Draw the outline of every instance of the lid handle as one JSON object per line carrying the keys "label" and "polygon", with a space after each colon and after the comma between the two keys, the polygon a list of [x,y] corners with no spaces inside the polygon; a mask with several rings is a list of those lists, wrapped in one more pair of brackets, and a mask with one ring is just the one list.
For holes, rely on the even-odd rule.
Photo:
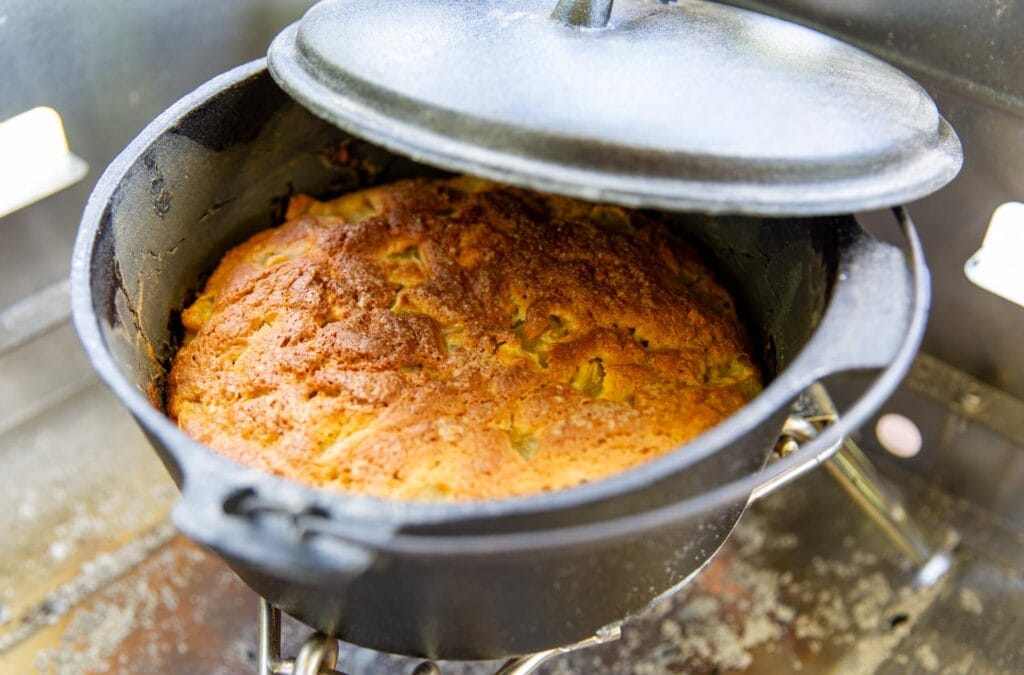
{"label": "lid handle", "polygon": [[551,18],[565,25],[576,27],[599,28],[606,26],[610,18],[613,0],[559,0],[551,14]]}

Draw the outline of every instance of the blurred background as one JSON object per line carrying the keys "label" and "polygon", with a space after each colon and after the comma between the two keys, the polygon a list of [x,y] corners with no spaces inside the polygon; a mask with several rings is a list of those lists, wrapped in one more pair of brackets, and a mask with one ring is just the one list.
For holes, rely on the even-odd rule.
{"label": "blurred background", "polygon": [[[891,457],[868,427],[858,438],[890,479],[900,485],[925,525],[956,524],[963,537],[963,565],[948,586],[909,609],[892,610],[909,584],[896,557],[826,479],[815,475],[759,505],[709,573],[660,614],[644,617],[620,643],[557,662],[552,672],[786,672],[1023,672],[1024,655],[1011,626],[1024,615],[1024,312],[1019,303],[1024,281],[1012,261],[1024,255],[1024,220],[1015,206],[1003,210],[1001,233],[979,257],[994,293],[970,281],[963,268],[982,247],[998,206],[1024,199],[1024,3],[1015,0],[782,0],[737,3],[831,32],[888,60],[923,84],[962,138],[966,160],[961,175],[942,191],[909,207],[921,231],[933,274],[934,304],[922,355],[904,387],[884,411],[904,414],[923,432],[923,451],[909,460]],[[231,67],[263,56],[272,37],[314,3],[296,0],[245,0],[136,2],[113,0],[0,0],[0,123],[42,106],[59,113],[67,148],[51,113],[36,113],[0,131],[0,534],[0,672],[253,672],[256,599],[216,559],[175,534],[166,517],[176,490],[131,420],[93,375],[69,323],[67,273],[78,220],[91,188],[112,158],[156,115],[195,86]],[[409,671],[412,663],[350,649],[350,672]],[[301,640],[303,629],[289,622],[285,642]],[[865,214],[865,222],[884,233],[883,215]],[[857,581],[875,579],[859,596]],[[844,588],[827,598],[815,589]]]}

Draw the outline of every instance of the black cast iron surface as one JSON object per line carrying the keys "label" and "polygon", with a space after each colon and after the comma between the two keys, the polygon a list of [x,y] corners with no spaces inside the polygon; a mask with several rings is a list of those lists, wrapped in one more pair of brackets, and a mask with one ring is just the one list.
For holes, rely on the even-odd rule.
{"label": "black cast iron surface", "polygon": [[[863,234],[850,217],[775,220],[678,216],[678,224],[706,247],[732,286],[777,378],[763,393],[729,420],[678,452],[606,481],[541,496],[470,504],[407,504],[316,491],[234,464],[187,438],[149,401],[160,396],[164,368],[175,346],[174,313],[226,248],[269,224],[292,189],[323,194],[430,171],[350,137],[310,115],[276,88],[259,61],[212,81],[159,117],[109,168],[87,206],[73,268],[73,303],[77,326],[98,372],[132,410],[184,492],[174,520],[188,535],[218,551],[253,588],[305,622],[360,644],[396,652],[465,658],[530,652],[576,641],[635,612],[700,568],[728,535],[753,485],[740,483],[723,499],[684,514],[672,511],[682,500],[756,471],[764,461],[793,399],[812,381],[846,369],[890,367],[843,423],[855,424],[894,387],[918,344],[927,305],[926,270],[915,248],[913,280],[900,252]],[[338,162],[340,144],[355,161]]]}
{"label": "black cast iron surface", "polygon": [[606,25],[582,28],[549,18],[556,0],[378,0],[372,3],[325,0],[277,37],[268,52],[271,71],[280,85],[312,111],[356,135],[431,164],[529,187],[636,206],[760,215],[827,215],[895,205],[929,194],[949,182],[960,168],[960,142],[925,91],[902,72],[846,43],[783,20],[705,0],[617,0]]}

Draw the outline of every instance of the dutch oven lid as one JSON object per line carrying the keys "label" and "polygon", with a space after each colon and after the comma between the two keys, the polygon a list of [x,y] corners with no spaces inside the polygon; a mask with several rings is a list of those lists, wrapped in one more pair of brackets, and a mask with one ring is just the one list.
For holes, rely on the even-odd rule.
{"label": "dutch oven lid", "polygon": [[269,68],[280,85],[307,108],[354,134],[427,163],[536,189],[633,206],[732,213],[809,215],[856,211],[906,202],[934,191],[954,178],[962,159],[959,141],[926,92],[909,77],[859,49],[809,29],[756,13],[701,0],[682,0],[669,4],[646,0],[576,0],[532,0],[323,0],[276,38],[269,50]]}

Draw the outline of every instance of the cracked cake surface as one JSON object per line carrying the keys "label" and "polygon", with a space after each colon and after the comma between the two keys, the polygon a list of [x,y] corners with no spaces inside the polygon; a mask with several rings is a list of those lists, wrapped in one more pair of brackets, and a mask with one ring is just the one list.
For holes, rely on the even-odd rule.
{"label": "cracked cake surface", "polygon": [[259,233],[225,254],[199,296],[182,314],[186,340],[174,359],[168,380],[168,413],[188,434],[238,461],[315,486],[407,500],[484,499],[516,496],[573,486],[628,469],[675,448],[729,416],[760,390],[760,376],[731,298],[696,252],[655,215],[528,191],[470,178],[400,181],[321,202],[304,195],[292,197],[284,224]]}

